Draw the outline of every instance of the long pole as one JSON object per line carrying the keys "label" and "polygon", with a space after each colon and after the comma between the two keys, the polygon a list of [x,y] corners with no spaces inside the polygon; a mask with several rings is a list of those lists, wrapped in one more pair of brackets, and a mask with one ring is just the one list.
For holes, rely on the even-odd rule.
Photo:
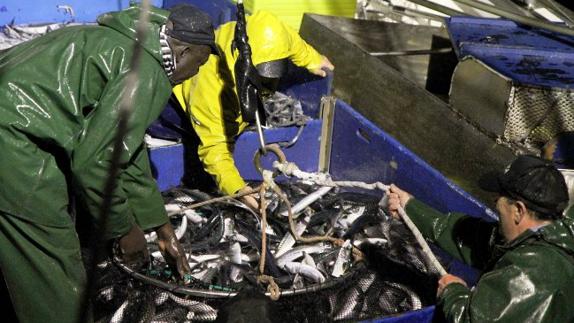
{"label": "long pole", "polygon": [[[127,95],[122,98],[119,109],[117,130],[113,145],[113,150],[107,177],[104,188],[102,204],[100,210],[99,231],[95,238],[96,240],[100,240],[107,226],[111,207],[112,193],[117,183],[118,174],[120,169],[120,161],[123,143],[129,129],[128,124],[131,115],[133,111],[133,96],[128,94],[133,93],[135,85],[138,81],[141,56],[143,52],[143,45],[146,35],[146,29],[150,8],[149,0],[142,0],[139,21],[137,25],[136,33],[137,41],[134,42],[134,49],[130,64],[130,70],[127,76],[125,86]],[[91,310],[90,301],[94,291],[95,285],[97,264],[100,254],[101,243],[98,241],[92,247],[92,257],[88,275],[87,285],[82,306],[82,322],[86,322],[90,316]]]}
{"label": "long pole", "polygon": [[546,22],[533,18],[527,17],[520,15],[489,5],[477,1],[471,0],[453,0],[453,1],[478,9],[504,18],[509,19],[522,24],[538,28],[545,29],[555,32],[560,33],[571,36],[574,36],[574,29],[573,29],[555,24]]}

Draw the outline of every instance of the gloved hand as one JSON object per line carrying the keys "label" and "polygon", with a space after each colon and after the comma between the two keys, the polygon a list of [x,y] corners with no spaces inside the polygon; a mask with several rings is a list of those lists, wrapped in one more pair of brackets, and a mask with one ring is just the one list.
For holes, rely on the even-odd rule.
{"label": "gloved hand", "polygon": [[325,77],[327,74],[326,70],[332,71],[334,70],[334,66],[326,56],[322,56],[322,60],[319,67],[315,69],[310,70],[311,73],[320,76]]}
{"label": "gloved hand", "polygon": [[150,255],[147,246],[146,240],[143,232],[139,226],[134,224],[129,232],[120,238],[118,242],[119,252],[120,257],[123,263],[134,270],[139,270],[148,264],[150,260],[149,257]]}
{"label": "gloved hand", "polygon": [[159,249],[170,268],[176,272],[180,279],[187,283],[188,283],[189,277],[191,270],[182,247],[175,234],[173,227],[169,221],[155,230],[157,234]]}
{"label": "gloved hand", "polygon": [[[242,197],[240,197],[240,200],[246,205],[253,210],[257,212],[259,212],[259,208],[258,195],[257,193],[251,193],[253,194],[246,195]],[[252,188],[248,185],[246,185],[246,186],[238,191],[238,193],[241,193],[246,192],[252,190]]]}

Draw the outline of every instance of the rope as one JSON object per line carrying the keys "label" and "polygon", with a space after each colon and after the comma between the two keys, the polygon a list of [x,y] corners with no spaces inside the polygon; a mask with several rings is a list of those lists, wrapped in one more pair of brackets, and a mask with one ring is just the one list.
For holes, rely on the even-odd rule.
{"label": "rope", "polygon": [[[287,207],[289,227],[291,233],[296,240],[305,243],[313,243],[317,242],[328,241],[338,246],[342,246],[343,242],[342,240],[328,235],[319,236],[315,236],[305,237],[298,234],[296,230],[296,226],[293,215],[291,203],[285,195],[278,186],[273,187],[275,193],[286,203]],[[357,261],[364,259],[363,253],[357,248],[353,246],[353,254]]]}
{"label": "rope", "polygon": [[265,265],[266,255],[266,228],[267,224],[266,219],[266,201],[264,195],[266,189],[265,184],[260,186],[260,191],[259,193],[261,198],[260,201],[261,228],[261,253],[259,265],[259,270],[261,274],[263,274]]}
{"label": "rope", "polygon": [[[273,172],[268,170],[262,170],[263,184],[259,186],[260,202],[261,228],[262,245],[259,266],[260,275],[258,277],[258,281],[264,283],[268,283],[267,290],[269,292],[271,300],[278,300],[281,292],[274,280],[271,276],[264,275],[264,270],[266,258],[266,227],[267,223],[266,216],[266,205],[265,192],[267,188],[271,188],[287,205],[289,225],[291,233],[296,241],[300,241],[304,243],[310,243],[322,241],[328,241],[338,246],[342,246],[344,241],[327,235],[323,236],[303,237],[297,234],[293,217],[292,207],[290,202],[278,185],[276,185],[273,179]],[[361,251],[354,247],[353,248],[353,255],[356,262],[365,259]]]}
{"label": "rope", "polygon": [[[266,228],[267,224],[266,215],[266,201],[264,196],[266,188],[269,184],[267,184],[268,179],[267,178],[260,187],[260,191],[259,191],[261,199],[260,205],[261,223],[261,254],[260,258],[259,267],[260,274],[257,279],[258,282],[267,284],[267,290],[269,294],[270,299],[275,301],[278,300],[281,294],[281,291],[279,287],[275,282],[273,277],[264,274],[265,263],[266,259],[266,251],[267,253],[266,244]],[[273,186],[274,183],[270,185]]]}
{"label": "rope", "polygon": [[279,298],[281,294],[280,290],[273,277],[266,275],[262,274],[258,276],[257,281],[260,283],[264,283],[268,284],[267,287],[267,292],[269,292],[270,296],[269,296],[271,300],[277,301]]}
{"label": "rope", "polygon": [[[378,189],[384,191],[387,195],[390,187],[380,182],[370,183],[366,183],[358,181],[333,181],[328,174],[322,173],[311,173],[300,171],[296,164],[287,162],[282,163],[274,162],[273,167],[288,176],[294,176],[302,180],[314,182],[319,185],[338,187],[353,187],[371,190]],[[421,247],[424,255],[427,259],[428,263],[438,271],[441,276],[448,274],[447,273],[430,248],[421,233],[402,207],[399,207],[398,214],[405,224],[413,234]],[[296,238],[294,230],[294,225],[291,218],[291,210],[289,205],[289,221],[292,233]]]}
{"label": "rope", "polygon": [[206,205],[218,202],[231,200],[236,201],[236,199],[244,196],[258,192],[259,192],[260,188],[260,186],[255,188],[254,188],[241,192],[230,195],[227,195],[219,197],[189,205],[189,206],[180,208],[180,211],[184,211],[200,207]]}

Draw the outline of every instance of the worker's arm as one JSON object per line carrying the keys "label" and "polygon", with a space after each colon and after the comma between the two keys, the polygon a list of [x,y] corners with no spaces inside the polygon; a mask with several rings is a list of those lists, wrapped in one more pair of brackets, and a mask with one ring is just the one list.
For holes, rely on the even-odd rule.
{"label": "worker's arm", "polygon": [[291,49],[290,58],[295,65],[306,68],[315,75],[325,76],[323,69],[333,70],[335,68],[328,59],[328,58],[322,55],[314,48],[301,38],[297,31],[285,24],[281,22],[287,31],[292,44]]}
{"label": "worker's arm", "polygon": [[[444,214],[436,210],[411,196],[392,184],[389,195],[389,211],[393,212],[399,203],[424,237],[440,247],[456,258],[476,268],[483,268],[488,260],[490,255],[491,245],[491,240],[496,231],[496,225],[477,218],[470,217],[459,213],[450,213]],[[407,199],[404,194],[409,196]]]}
{"label": "worker's arm", "polygon": [[[235,142],[235,137],[226,134],[225,124],[225,120],[207,112],[195,114],[194,115],[200,123],[192,125],[200,139],[200,143],[198,149],[198,155],[203,164],[206,171],[213,176],[218,187],[224,194],[233,194],[246,186],[235,164],[233,157],[233,150]],[[236,122],[230,122],[227,126],[234,126],[239,128],[241,126]]]}
{"label": "worker's arm", "polygon": [[126,167],[125,171],[121,172],[119,177],[130,208],[137,224],[144,230],[155,228],[166,223],[168,219],[165,209],[163,200],[158,188],[155,180],[153,179],[147,149],[143,143],[142,143]]}
{"label": "worker's arm", "polygon": [[183,109],[189,117],[194,129],[200,140],[198,151],[198,155],[206,171],[213,176],[218,187],[224,194],[233,194],[246,186],[233,160],[233,150],[236,136],[240,134],[246,126],[241,117],[236,94],[232,87],[215,73],[219,59],[212,55],[206,64],[200,68],[199,73],[194,77],[174,87],[173,91]]}
{"label": "worker's arm", "polygon": [[[154,59],[149,56],[143,55],[140,73],[146,77],[139,77],[131,93],[126,88],[127,69],[125,65],[129,60],[118,57],[112,57],[109,65],[111,72],[98,103],[86,119],[83,131],[79,137],[72,159],[72,169],[78,192],[80,196],[84,201],[91,215],[95,217],[98,224],[101,223],[100,212],[104,197],[104,189],[110,169],[114,143],[117,133],[119,108],[124,97],[130,95],[133,100],[133,111],[129,124],[127,133],[121,145],[122,149],[120,159],[120,173],[126,170],[134,160],[140,160],[138,156],[141,151],[142,143],[146,128],[158,115],[163,108],[171,90],[165,74]],[[116,178],[116,183],[111,193],[111,204],[104,235],[105,239],[118,237],[130,231],[135,222],[133,210],[129,203],[128,198],[132,193],[125,192],[134,190],[133,182],[126,187],[126,177],[121,175]],[[166,220],[164,212],[157,215]],[[145,183],[151,183],[149,176]],[[117,51],[118,56],[125,55]]]}

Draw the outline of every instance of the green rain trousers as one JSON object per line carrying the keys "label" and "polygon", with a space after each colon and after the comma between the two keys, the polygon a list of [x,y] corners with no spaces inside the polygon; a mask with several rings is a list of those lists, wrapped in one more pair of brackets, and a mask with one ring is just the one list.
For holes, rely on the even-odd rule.
{"label": "green rain trousers", "polygon": [[567,217],[547,225],[535,231],[528,230],[511,242],[502,243],[497,231],[497,224],[456,213],[442,214],[419,201],[411,198],[406,207],[406,212],[426,238],[457,258],[474,267],[482,270],[482,274],[477,283],[472,289],[456,283],[447,286],[438,301],[437,311],[442,311],[448,322],[574,322],[574,307],[571,302],[574,298],[574,221]]}
{"label": "green rain trousers", "polygon": [[103,238],[115,238],[127,233],[136,222],[145,230],[164,224],[167,218],[160,193],[151,174],[149,161],[143,139],[146,129],[164,107],[171,93],[171,85],[161,65],[159,29],[167,20],[168,12],[157,8],[152,9],[140,65],[139,77],[132,92],[126,92],[125,82],[133,53],[136,25],[140,12],[140,7],[132,7],[123,11],[105,14],[97,18],[99,25],[67,27],[0,52],[0,203],[0,265],[20,322],[74,322],[78,319],[80,296],[85,291],[86,279],[80,256],[78,237],[69,214],[71,194],[84,206],[97,224],[104,186],[110,164],[119,108],[123,98],[128,95],[133,98],[133,113],[121,155],[121,169],[112,195],[111,208]]}
{"label": "green rain trousers", "polygon": [[[76,322],[81,312],[82,293],[85,289],[86,275],[82,264],[79,242],[72,223],[67,227],[51,227],[27,221],[21,218],[0,212],[0,245],[2,249],[0,253],[0,260],[4,277],[16,312],[20,322]],[[42,249],[36,248],[41,245]]]}

